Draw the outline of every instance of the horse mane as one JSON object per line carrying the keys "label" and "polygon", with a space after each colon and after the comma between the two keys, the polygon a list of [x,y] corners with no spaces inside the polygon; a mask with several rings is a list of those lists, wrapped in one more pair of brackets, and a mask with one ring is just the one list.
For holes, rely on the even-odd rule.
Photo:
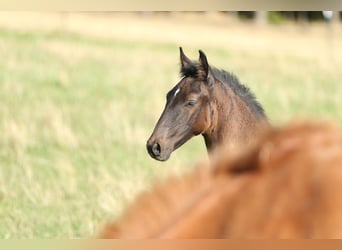
{"label": "horse mane", "polygon": [[99,238],[263,238],[325,238],[342,237],[342,202],[339,197],[342,189],[342,134],[333,125],[325,124],[300,123],[302,124],[291,124],[281,129],[272,129],[261,136],[256,144],[248,149],[244,148],[228,154],[224,147],[219,150],[211,164],[200,163],[194,171],[182,177],[172,177],[154,186],[152,190],[141,194],[132,205],[126,210],[121,218],[115,222],[107,224],[100,233]]}
{"label": "horse mane", "polygon": [[[255,96],[248,87],[241,83],[237,77],[233,74],[221,69],[219,69],[213,66],[210,66],[211,71],[212,71],[215,78],[217,80],[223,84],[223,86],[228,86],[233,90],[235,94],[239,95],[246,103],[250,109],[261,117],[266,117],[265,112],[261,104],[257,100]],[[199,66],[197,62],[193,61],[192,64],[189,64],[184,67],[181,67],[181,73],[180,71],[182,77],[191,77],[198,78]]]}

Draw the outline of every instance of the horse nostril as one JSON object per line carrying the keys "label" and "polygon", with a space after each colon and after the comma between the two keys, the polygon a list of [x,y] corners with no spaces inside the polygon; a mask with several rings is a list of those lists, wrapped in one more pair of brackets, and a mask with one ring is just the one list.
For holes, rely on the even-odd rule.
{"label": "horse nostril", "polygon": [[155,156],[160,156],[161,150],[160,144],[156,142],[155,142],[152,147],[152,151]]}

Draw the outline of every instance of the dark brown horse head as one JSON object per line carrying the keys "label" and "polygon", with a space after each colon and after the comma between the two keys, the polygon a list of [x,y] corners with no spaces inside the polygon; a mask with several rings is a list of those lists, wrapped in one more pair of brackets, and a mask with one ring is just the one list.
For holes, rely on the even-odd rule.
{"label": "dark brown horse head", "polygon": [[147,150],[152,157],[157,160],[164,161],[168,159],[173,151],[179,147],[192,137],[202,133],[210,126],[210,117],[209,98],[211,86],[214,80],[205,55],[200,49],[198,62],[193,62],[184,55],[182,48],[180,48],[181,73],[183,77],[178,84],[167,93],[167,101],[163,112],[157,123],[153,132],[147,142]]}
{"label": "dark brown horse head", "polygon": [[147,142],[147,150],[152,157],[157,160],[164,161],[168,159],[173,151],[179,147],[192,137],[202,133],[208,152],[212,152],[218,146],[229,143],[233,147],[241,144],[246,145],[251,142],[261,127],[268,123],[263,109],[254,96],[245,85],[241,84],[235,76],[223,70],[219,70],[213,66],[209,66],[207,59],[204,53],[200,49],[198,61],[192,61],[186,57],[180,47],[180,55],[182,79],[167,93],[167,101],[163,112],[157,123],[153,132]]}

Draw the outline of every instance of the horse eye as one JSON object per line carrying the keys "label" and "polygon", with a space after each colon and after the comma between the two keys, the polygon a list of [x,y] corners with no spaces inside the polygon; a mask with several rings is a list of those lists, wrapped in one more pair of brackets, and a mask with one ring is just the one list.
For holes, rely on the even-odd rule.
{"label": "horse eye", "polygon": [[189,100],[186,104],[186,106],[190,106],[191,107],[195,105],[196,103],[196,101],[194,100]]}

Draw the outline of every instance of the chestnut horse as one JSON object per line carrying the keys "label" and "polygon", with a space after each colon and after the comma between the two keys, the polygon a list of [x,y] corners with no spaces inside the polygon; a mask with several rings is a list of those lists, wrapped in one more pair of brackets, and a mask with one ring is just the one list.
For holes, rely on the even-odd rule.
{"label": "chestnut horse", "polygon": [[210,167],[201,165],[187,176],[171,178],[157,185],[149,192],[141,194],[138,198],[116,223],[109,223],[100,234],[100,238],[342,238],[342,133],[329,124],[308,124],[290,125],[280,130],[272,130],[268,133],[254,146],[249,149],[244,148],[233,157],[224,150],[214,157]]}
{"label": "chestnut horse", "polygon": [[258,132],[261,125],[268,124],[263,108],[256,100],[254,96],[246,86],[242,85],[234,75],[209,65],[205,54],[200,49],[198,62],[194,62],[187,58],[183,52],[182,48],[180,48],[180,58],[182,79],[168,92],[166,105],[163,112],[156,125],[152,134],[146,143],[147,150],[151,157],[157,160],[164,161],[168,159],[172,152],[194,136],[201,134],[203,135],[208,152],[210,152],[219,145],[223,143],[233,146],[242,145],[246,145]]}

